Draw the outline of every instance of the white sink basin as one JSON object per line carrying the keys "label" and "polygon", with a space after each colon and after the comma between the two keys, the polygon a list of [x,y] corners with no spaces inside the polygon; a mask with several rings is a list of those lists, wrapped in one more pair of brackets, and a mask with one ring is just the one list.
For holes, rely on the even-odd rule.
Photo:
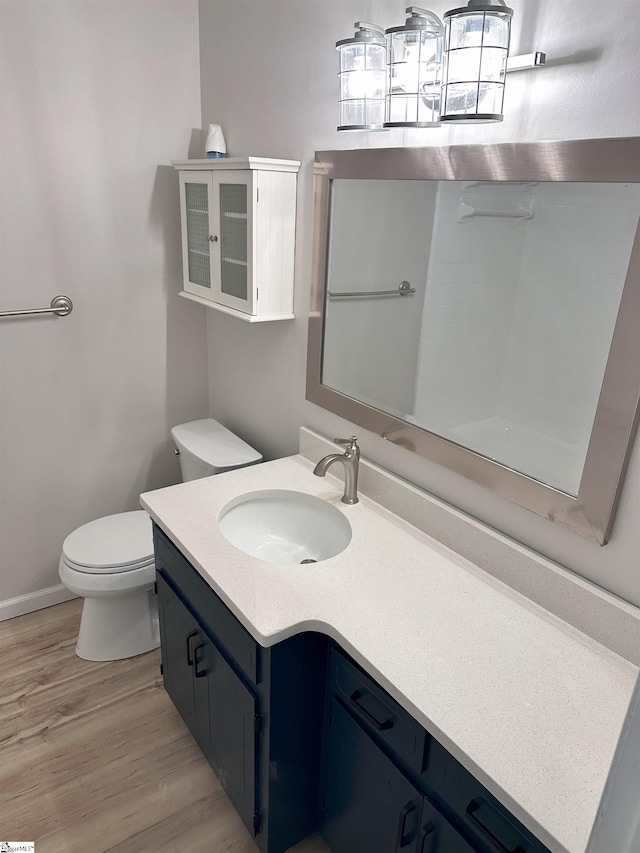
{"label": "white sink basin", "polygon": [[244,552],[267,562],[297,564],[307,561],[314,562],[325,560],[342,552],[350,542],[352,533],[350,524],[340,510],[320,499],[300,492],[284,490],[253,491],[235,499],[222,509],[219,520],[220,530],[227,540]]}

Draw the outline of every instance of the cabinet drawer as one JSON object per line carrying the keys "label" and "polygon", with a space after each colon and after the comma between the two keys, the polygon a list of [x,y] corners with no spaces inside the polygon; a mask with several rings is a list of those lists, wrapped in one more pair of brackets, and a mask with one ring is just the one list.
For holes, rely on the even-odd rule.
{"label": "cabinet drawer", "polygon": [[479,782],[437,742],[432,739],[429,749],[428,769],[423,775],[424,786],[430,789],[436,788],[465,833],[476,842],[478,850],[494,853],[549,853],[546,847],[539,841],[489,793],[483,785]]}
{"label": "cabinet drawer", "polygon": [[260,679],[259,664],[260,648],[248,632],[198,573],[158,527],[154,525],[154,537],[156,557],[156,568],[182,596],[210,635],[239,668],[255,685]]}
{"label": "cabinet drawer", "polygon": [[424,749],[427,736],[425,730],[394,700],[389,696],[352,662],[339,652],[336,648],[332,648],[330,657],[329,674],[329,691],[339,697],[355,718],[383,744],[389,752],[418,774],[422,770]]}

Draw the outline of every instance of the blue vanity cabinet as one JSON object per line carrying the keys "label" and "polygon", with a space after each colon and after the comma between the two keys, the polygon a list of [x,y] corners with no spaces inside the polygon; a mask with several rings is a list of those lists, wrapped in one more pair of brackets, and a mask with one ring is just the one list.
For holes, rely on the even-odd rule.
{"label": "blue vanity cabinet", "polygon": [[467,771],[436,741],[432,740],[426,757],[422,780],[425,787],[436,792],[449,814],[454,815],[463,831],[473,840],[477,849],[491,853],[548,853],[547,849],[536,839]]}
{"label": "blue vanity cabinet", "polygon": [[[328,659],[327,694],[328,711],[326,733],[327,751],[322,792],[324,805],[322,833],[335,853],[459,853],[550,853],[547,849],[518,821],[415,720],[365,672],[336,646],[331,646]],[[363,845],[358,839],[372,828]]]}
{"label": "blue vanity cabinet", "polygon": [[329,726],[323,828],[324,838],[335,853],[477,853],[421,791],[410,782],[337,700],[333,698]]}
{"label": "blue vanity cabinet", "polygon": [[282,853],[317,829],[327,643],[326,637],[315,634],[300,634],[267,649],[261,647],[161,530],[154,525],[154,538],[164,686],[262,853]]}
{"label": "blue vanity cabinet", "polygon": [[167,691],[262,853],[283,853],[319,828],[334,853],[550,853],[456,759],[378,684],[326,636],[312,633],[297,634],[268,648],[261,647],[166,535],[154,524],[154,534],[163,677]]}
{"label": "blue vanity cabinet", "polygon": [[227,662],[221,651],[186,607],[162,575],[158,574],[157,587],[162,646],[162,666],[165,688],[222,784],[227,794],[246,825],[252,828],[257,814],[256,783],[256,720],[258,716],[258,701],[256,696],[242,681]]}
{"label": "blue vanity cabinet", "polygon": [[422,796],[368,736],[337,700],[333,698],[330,708],[330,717],[327,733],[327,757],[325,795],[323,807],[323,836],[334,853],[415,853],[418,834]]}
{"label": "blue vanity cabinet", "polygon": [[403,754],[408,764],[418,769],[422,764],[427,733],[398,704],[337,651],[332,649],[329,667],[329,700],[322,810],[323,817],[322,834],[334,853],[478,853],[425,794],[423,789],[403,772],[394,756]]}

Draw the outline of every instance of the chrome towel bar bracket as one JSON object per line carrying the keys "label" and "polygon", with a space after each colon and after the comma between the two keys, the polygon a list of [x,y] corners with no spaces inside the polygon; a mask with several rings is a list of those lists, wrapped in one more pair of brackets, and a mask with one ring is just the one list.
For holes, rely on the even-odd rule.
{"label": "chrome towel bar bracket", "polygon": [[51,300],[50,308],[30,309],[11,311],[0,311],[0,318],[11,317],[34,315],[53,314],[59,316],[65,316],[71,313],[73,309],[73,304],[70,298],[64,295],[58,295]]}

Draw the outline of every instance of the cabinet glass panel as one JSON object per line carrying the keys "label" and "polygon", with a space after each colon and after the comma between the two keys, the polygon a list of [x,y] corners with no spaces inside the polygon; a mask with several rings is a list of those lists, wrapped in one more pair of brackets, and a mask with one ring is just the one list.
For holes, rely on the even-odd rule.
{"label": "cabinet glass panel", "polygon": [[221,293],[243,300],[247,300],[248,284],[247,275],[248,271],[247,256],[247,218],[248,188],[246,184],[221,183],[219,189],[221,241]]}
{"label": "cabinet glass panel", "polygon": [[185,183],[185,189],[187,241],[189,280],[195,284],[207,288],[211,288],[210,263],[209,218],[208,189],[207,184],[199,183]]}

